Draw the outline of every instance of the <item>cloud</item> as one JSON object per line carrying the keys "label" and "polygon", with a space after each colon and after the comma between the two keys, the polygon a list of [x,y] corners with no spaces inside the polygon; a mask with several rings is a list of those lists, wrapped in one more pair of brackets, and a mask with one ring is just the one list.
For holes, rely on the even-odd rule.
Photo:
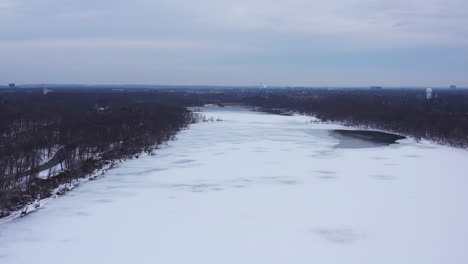
{"label": "cloud", "polygon": [[94,39],[75,39],[71,40],[32,40],[10,41],[4,41],[0,43],[0,49],[13,49],[23,51],[31,50],[35,49],[55,51],[60,50],[78,49],[83,50],[89,49],[96,50],[104,50],[102,49],[111,50],[127,49],[164,50],[172,50],[191,49],[204,48],[205,46],[199,43],[192,41],[173,41],[163,40],[159,41],[153,40],[149,41],[133,40]]}
{"label": "cloud", "polygon": [[[78,37],[128,38],[135,37],[149,38],[154,35],[173,36],[190,35],[194,37],[206,34],[211,36],[231,34],[239,37],[251,33],[260,33],[283,34],[301,36],[333,37],[364,40],[373,43],[378,41],[404,45],[444,44],[444,39],[451,39],[464,42],[468,41],[468,2],[458,0],[409,0],[405,1],[399,0],[390,1],[384,0],[337,0],[321,1],[299,0],[278,1],[256,0],[200,0],[196,1],[180,0],[136,0],[132,1],[114,0],[90,1],[51,0],[35,1],[17,0],[24,8],[18,11],[18,26],[10,29],[4,27],[7,33],[16,30],[26,34],[40,27],[44,37],[54,39],[74,34]],[[4,5],[13,2],[3,0]]]}
{"label": "cloud", "polygon": [[[439,71],[447,80],[455,76],[462,82],[466,79],[454,65],[463,66],[459,60],[468,60],[468,2],[464,0],[286,0],[196,0],[19,0],[0,0],[0,54],[2,58],[16,65],[16,71],[34,66],[36,70],[41,71],[40,64],[27,64],[27,60],[33,58],[41,61],[42,68],[57,69],[61,59],[75,62],[72,69],[79,70],[81,66],[90,68],[92,62],[100,66],[96,70],[113,72],[117,59],[145,66],[141,70],[152,69],[160,74],[164,64],[169,72],[179,72],[209,81],[216,78],[222,84],[221,76],[229,76],[228,72],[236,72],[248,79],[255,75],[273,78],[283,77],[292,80],[315,81],[308,72],[321,72],[320,76],[333,76],[338,73],[350,79],[355,66],[392,81],[397,67],[406,69],[408,74],[417,72],[424,68],[427,75]],[[430,67],[418,65],[418,60],[438,66]],[[448,60],[437,55],[448,53]],[[125,69],[119,69],[119,75],[124,76]],[[200,74],[202,69],[207,75]],[[222,75],[220,69],[226,69]]]}
{"label": "cloud", "polygon": [[80,38],[76,39],[62,39],[16,40],[0,41],[0,50],[7,51],[11,54],[21,54],[39,51],[43,53],[72,52],[140,52],[180,52],[184,53],[191,52],[207,52],[215,54],[222,52],[226,53],[233,52],[257,52],[260,50],[243,43],[236,43],[232,45],[223,41],[211,40],[169,39],[154,40],[156,39],[143,40],[113,39],[109,38]]}
{"label": "cloud", "polygon": [[392,25],[392,27],[404,27],[410,25],[411,23],[407,21],[399,21],[401,22],[397,22]]}
{"label": "cloud", "polygon": [[14,11],[17,6],[17,3],[12,0],[0,0],[0,20],[1,22],[1,18],[5,19],[9,18],[14,17]]}
{"label": "cloud", "polygon": [[0,3],[0,9],[4,9],[11,8],[15,6],[15,2],[14,2],[11,0],[1,0]]}
{"label": "cloud", "polygon": [[81,10],[77,11],[73,11],[61,13],[60,13],[55,16],[59,19],[68,20],[68,19],[75,20],[84,20],[89,19],[95,17],[102,16],[103,14],[102,12],[94,10]]}

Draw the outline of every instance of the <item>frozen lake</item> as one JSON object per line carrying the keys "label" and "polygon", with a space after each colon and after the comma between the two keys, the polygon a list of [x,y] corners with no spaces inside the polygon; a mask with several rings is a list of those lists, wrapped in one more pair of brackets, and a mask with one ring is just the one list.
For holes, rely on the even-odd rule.
{"label": "frozen lake", "polygon": [[207,117],[222,118],[222,122],[199,123],[180,133],[177,140],[157,152],[157,156],[146,156],[123,163],[98,180],[87,183],[61,197],[50,202],[41,209],[25,217],[0,225],[0,264],[40,263],[113,263],[256,263],[373,263],[422,263],[468,263],[468,194],[467,151],[404,139],[397,144],[364,148],[339,148],[339,138],[330,135],[329,131],[341,126],[311,123],[312,117],[271,115],[234,108],[207,107],[202,109]]}

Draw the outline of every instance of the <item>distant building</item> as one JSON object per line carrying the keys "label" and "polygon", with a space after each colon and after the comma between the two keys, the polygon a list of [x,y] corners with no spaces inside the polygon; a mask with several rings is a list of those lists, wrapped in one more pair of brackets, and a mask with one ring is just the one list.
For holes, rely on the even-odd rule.
{"label": "distant building", "polygon": [[8,87],[9,85],[9,88],[15,88],[16,87],[15,83],[9,83]]}
{"label": "distant building", "polygon": [[110,111],[110,107],[96,105],[95,107],[96,111],[101,112]]}
{"label": "distant building", "polygon": [[450,89],[456,89],[457,88],[456,85],[450,85]]}
{"label": "distant building", "polygon": [[426,91],[426,98],[427,100],[431,100],[432,98],[432,94],[433,90],[431,88],[427,88]]}
{"label": "distant building", "polygon": [[47,95],[48,93],[53,92],[53,90],[49,90],[45,85],[43,88],[43,95]]}

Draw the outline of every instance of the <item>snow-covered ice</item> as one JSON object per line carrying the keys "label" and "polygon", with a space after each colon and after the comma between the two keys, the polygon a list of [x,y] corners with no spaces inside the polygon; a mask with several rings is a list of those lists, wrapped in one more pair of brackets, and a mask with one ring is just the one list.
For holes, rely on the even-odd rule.
{"label": "snow-covered ice", "polygon": [[260,113],[234,108],[207,107],[203,109],[207,117],[220,118],[224,121],[194,124],[153,156],[146,156],[123,163],[98,180],[86,183],[27,216],[0,225],[0,264],[40,263],[113,263],[308,263],[412,263],[468,263],[468,194],[467,151],[406,139],[390,146],[353,149],[336,148],[338,140],[328,135],[328,129],[340,128],[336,125],[309,122],[314,119],[307,116],[283,116]]}

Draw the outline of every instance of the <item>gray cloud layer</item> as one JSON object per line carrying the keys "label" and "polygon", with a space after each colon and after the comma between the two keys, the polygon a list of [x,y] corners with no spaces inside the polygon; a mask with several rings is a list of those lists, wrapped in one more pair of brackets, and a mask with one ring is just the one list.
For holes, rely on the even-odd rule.
{"label": "gray cloud layer", "polygon": [[468,2],[456,0],[396,0],[392,1],[374,0],[338,0],[320,1],[292,0],[287,1],[247,0],[228,1],[224,0],[132,0],[73,1],[69,0],[0,0],[0,51],[1,63],[0,82],[16,81],[23,82],[140,83],[199,84],[253,84],[261,81],[284,85],[365,85],[372,84],[395,85],[445,85],[453,82],[468,85],[466,74],[468,54]]}

